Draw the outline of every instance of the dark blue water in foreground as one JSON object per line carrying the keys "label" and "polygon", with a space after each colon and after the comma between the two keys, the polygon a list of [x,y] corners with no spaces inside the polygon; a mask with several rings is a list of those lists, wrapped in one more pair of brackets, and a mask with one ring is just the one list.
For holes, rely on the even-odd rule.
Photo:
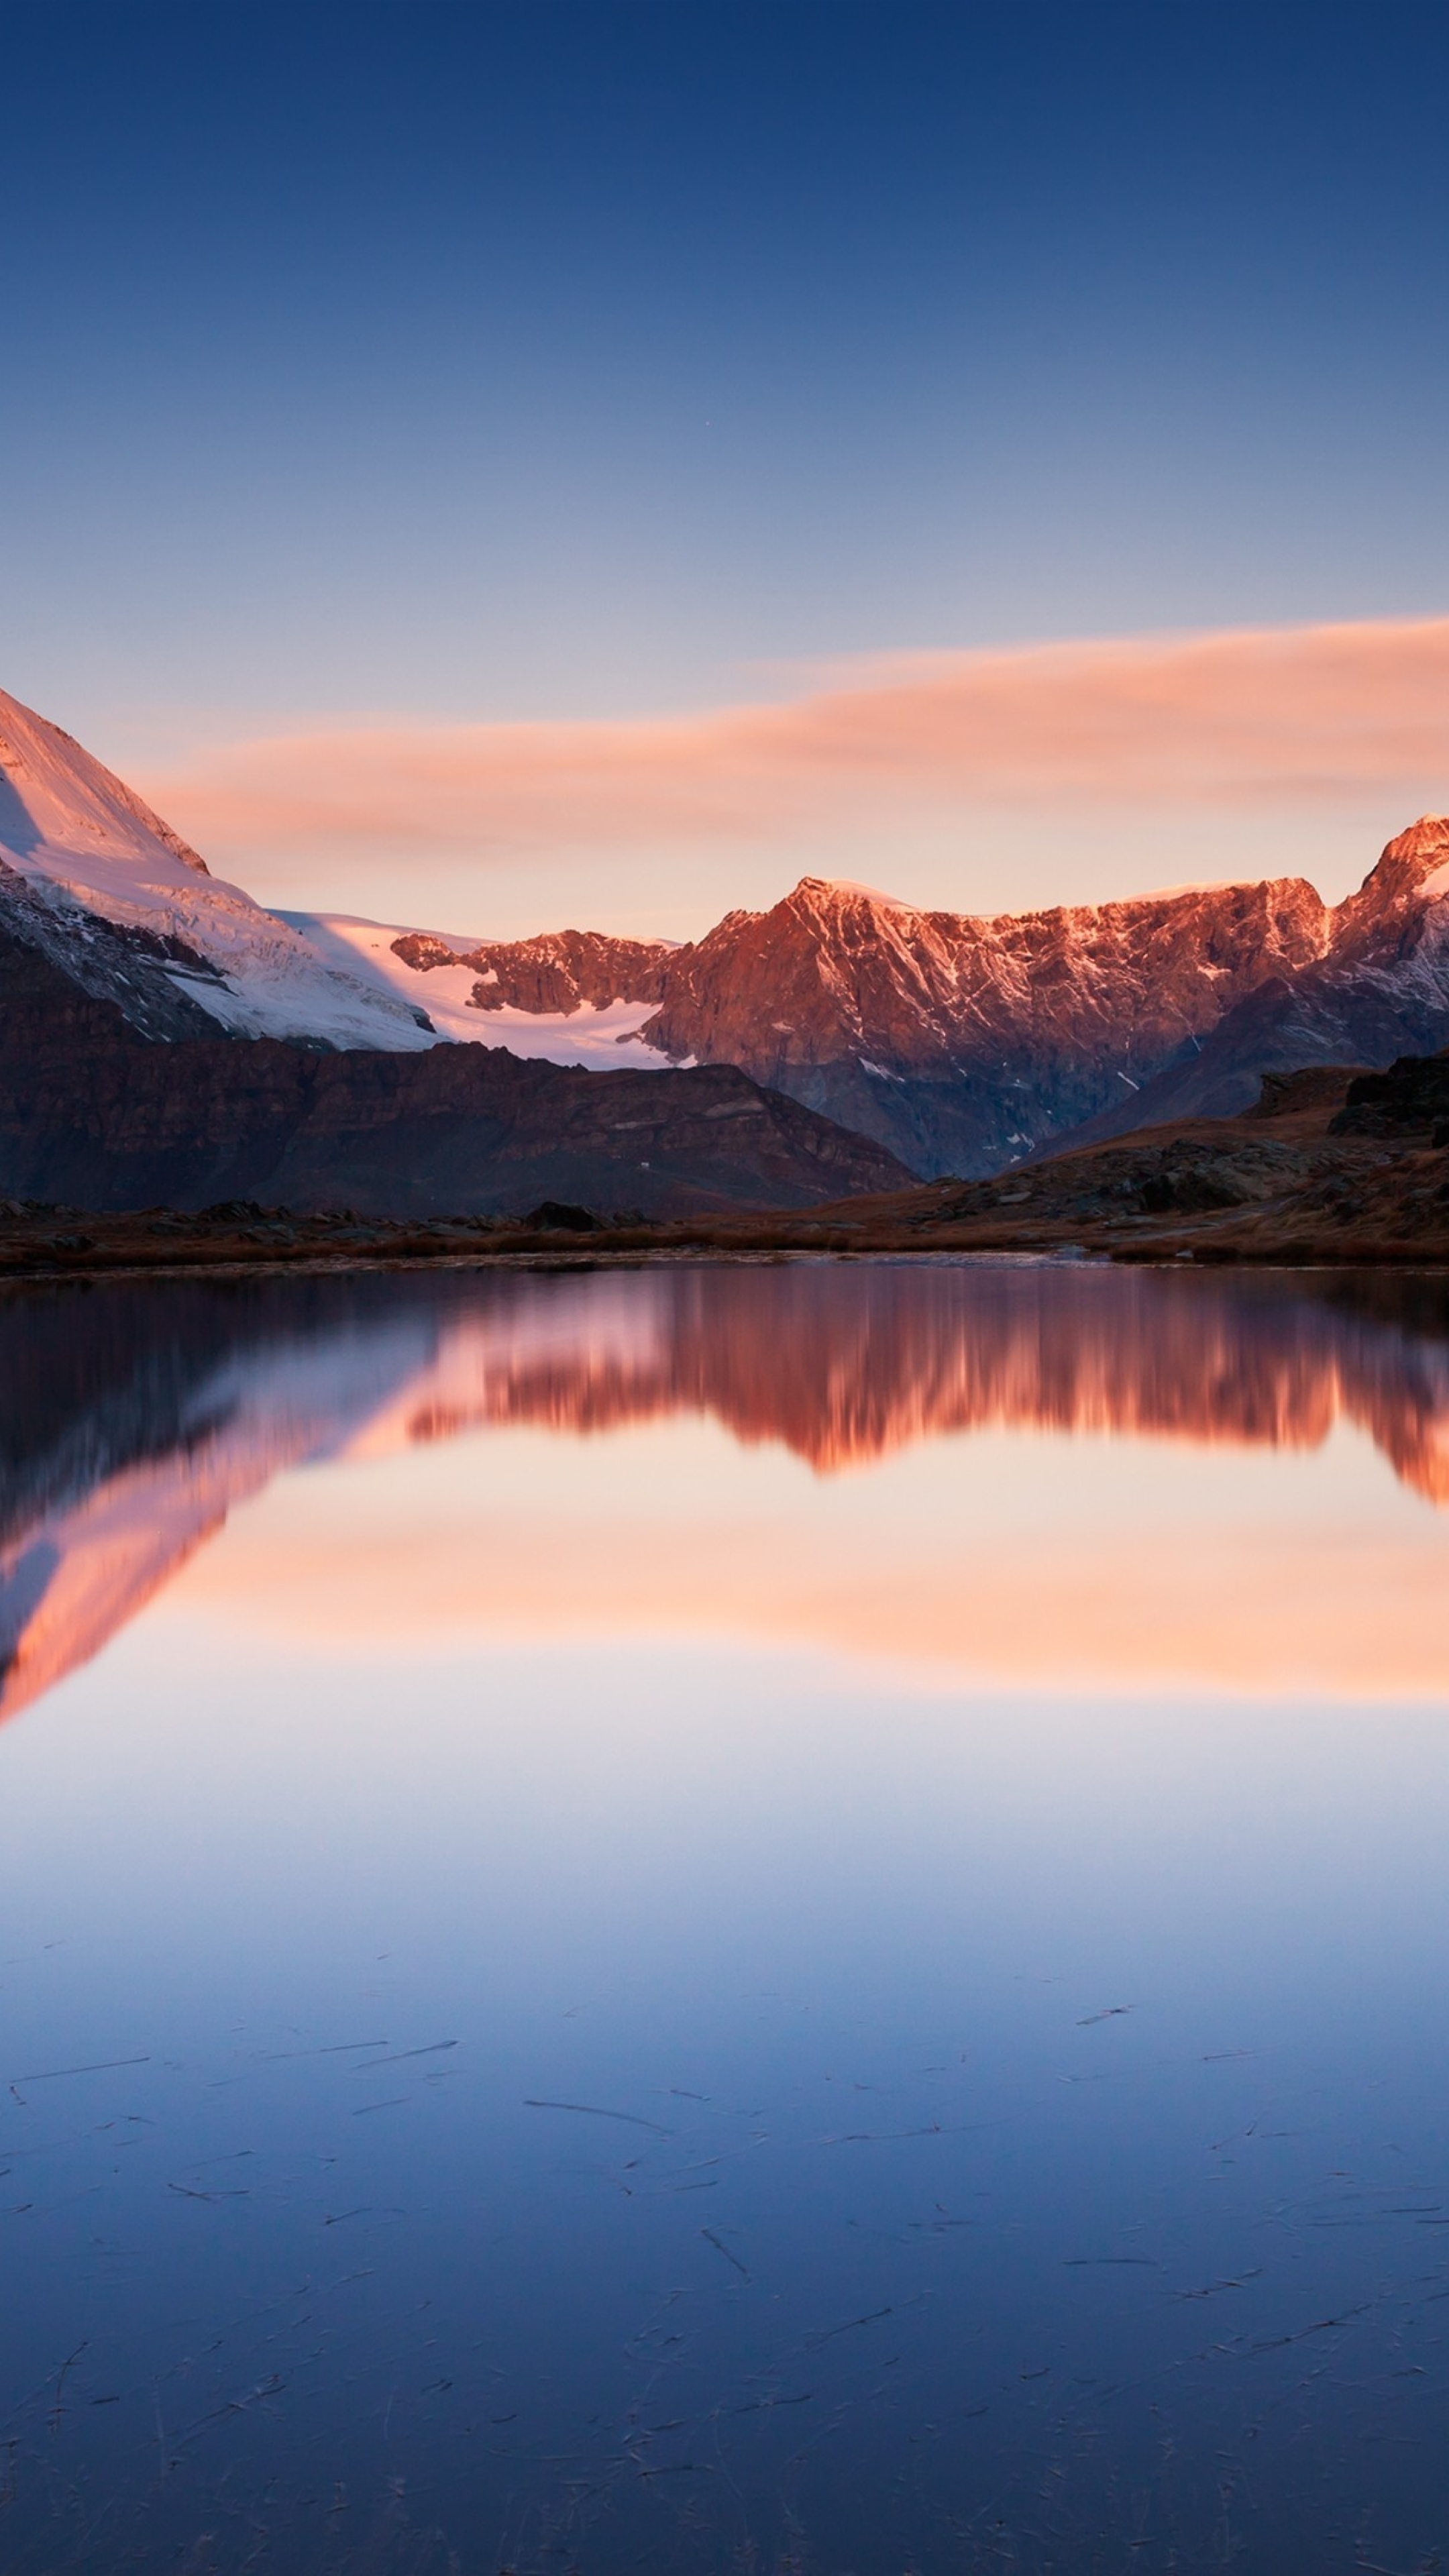
{"label": "dark blue water in foreground", "polygon": [[1432,1281],[1214,1280],[1002,1265],[881,1265],[522,1277],[487,1275],[36,1293],[0,1308],[8,1722],[0,1743],[0,2565],[10,2570],[858,2570],[1423,2570],[1449,2562],[1449,1301]]}

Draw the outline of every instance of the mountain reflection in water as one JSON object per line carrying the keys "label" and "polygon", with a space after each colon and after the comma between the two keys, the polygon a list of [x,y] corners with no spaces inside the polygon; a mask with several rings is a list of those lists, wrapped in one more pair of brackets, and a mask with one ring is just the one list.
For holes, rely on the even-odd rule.
{"label": "mountain reflection in water", "polygon": [[[97,1652],[247,1499],[288,1469],[327,1460],[367,1458],[492,1427],[532,1426],[575,1439],[681,1415],[709,1416],[742,1444],[777,1443],[827,1478],[948,1435],[1008,1431],[1295,1451],[1317,1451],[1342,1424],[1366,1433],[1403,1483],[1434,1508],[1449,1502],[1449,1297],[1442,1282],[1384,1276],[1218,1277],[1025,1265],[881,1262],[844,1266],[811,1263],[521,1275],[492,1273],[133,1285],[20,1293],[0,1308],[0,1715],[13,1714]],[[1438,1555],[1431,1588],[1398,1619],[1403,1671],[1384,1660],[1384,1679],[1422,1688],[1449,1679],[1449,1648],[1437,1646]],[[1343,1656],[1360,1686],[1370,1644],[1336,1641],[1328,1604],[1321,1663]],[[1278,1622],[1308,1626],[1285,1576]],[[1097,1563],[1089,1581],[1099,1609],[1113,1582]],[[1284,1654],[1275,1648],[1258,1679],[1281,1680]],[[927,1640],[941,1627],[928,1602],[916,1625]],[[567,1576],[551,1564],[543,1579],[566,1593]]]}
{"label": "mountain reflection in water", "polygon": [[1449,2055],[1443,2043],[1449,1832],[1449,1315],[1431,1277],[1241,1276],[930,1261],[357,1275],[19,1290],[0,1302],[0,1577],[10,1725],[0,1729],[0,2563],[6,2576],[637,2576],[1078,2576],[1337,2576],[1442,2563],[1449,2422]]}

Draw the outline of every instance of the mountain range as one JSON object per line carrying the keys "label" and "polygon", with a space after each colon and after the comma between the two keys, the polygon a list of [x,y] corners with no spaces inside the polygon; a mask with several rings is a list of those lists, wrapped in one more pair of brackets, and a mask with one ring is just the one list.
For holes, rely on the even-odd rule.
{"label": "mountain range", "polygon": [[[946,1174],[983,1177],[1055,1149],[1171,1118],[1228,1115],[1252,1103],[1265,1072],[1339,1061],[1375,1066],[1449,1042],[1449,819],[1427,816],[1389,844],[1358,892],[1332,907],[1301,877],[1245,882],[992,918],[917,908],[855,884],[809,876],[768,912],[734,911],[694,943],[571,930],[500,942],[335,914],[272,913],[223,880],[131,791],[57,728],[0,693],[0,935],[6,946],[7,1151],[0,1137],[0,1187],[39,1192],[55,1121],[86,1122],[59,1091],[19,1137],[14,1088],[66,1011],[90,1062],[128,1050],[110,1081],[141,1103],[168,1088],[162,1063],[141,1075],[136,1043],[260,1045],[247,1078],[194,1068],[197,1111],[229,1090],[263,1096],[244,1152],[211,1154],[204,1136],[174,1184],[181,1205],[207,1186],[311,1192],[344,1176],[357,1204],[393,1204],[433,1121],[433,1174],[406,1204],[464,1189],[460,1208],[501,1204],[485,1170],[513,1137],[504,1204],[537,1185],[659,1208],[749,1199],[794,1204]],[[113,1119],[78,1158],[66,1191],[167,1188],[177,1122],[156,1105],[123,1173],[112,1165]],[[581,1071],[662,1083],[637,1095],[580,1083]],[[773,1159],[736,1151],[767,1130],[781,1145]],[[353,1063],[298,1067],[296,1051]],[[578,1150],[552,1151],[566,1129]]]}
{"label": "mountain range", "polygon": [[349,965],[344,943],[307,934],[223,880],[134,794],[55,726],[0,697],[0,1195],[108,1210],[162,1203],[183,1209],[254,1194],[304,1209],[344,1205],[377,1214],[512,1214],[551,1198],[658,1216],[757,1205],[800,1207],[898,1186],[910,1176],[887,1150],[722,1063],[672,1070],[654,1051],[599,1076],[576,1046],[551,1049],[541,1028],[527,1049],[452,1044],[419,1002],[391,989],[386,973]]}
{"label": "mountain range", "polygon": [[1360,891],[1333,908],[1301,877],[1228,885],[990,919],[914,908],[857,885],[808,877],[768,913],[732,912],[699,942],[675,947],[577,933],[462,948],[412,933],[389,943],[397,994],[425,993],[435,975],[486,1021],[498,1013],[584,1013],[634,1003],[633,1045],[688,1064],[725,1062],[885,1145],[919,1176],[985,1176],[1062,1144],[1125,1132],[1169,1117],[1230,1115],[1254,1101],[1264,1071],[1333,1062],[1385,1065],[1401,1053],[1433,1051],[1449,1040],[1449,819],[1425,818],[1388,845]]}

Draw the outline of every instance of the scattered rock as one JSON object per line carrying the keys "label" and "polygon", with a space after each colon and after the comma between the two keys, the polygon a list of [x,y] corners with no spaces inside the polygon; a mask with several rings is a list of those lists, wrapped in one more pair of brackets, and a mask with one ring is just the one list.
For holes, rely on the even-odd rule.
{"label": "scattered rock", "polygon": [[1363,1074],[1349,1085],[1345,1106],[1330,1123],[1330,1135],[1401,1137],[1417,1131],[1438,1142],[1449,1139],[1449,1051],[1429,1056],[1401,1056],[1384,1072]]}
{"label": "scattered rock", "polygon": [[1325,1108],[1337,1110],[1346,1103],[1351,1085],[1368,1070],[1360,1065],[1312,1065],[1293,1071],[1264,1073],[1259,1099],[1242,1113],[1246,1120],[1269,1119]]}
{"label": "scattered rock", "polygon": [[604,1221],[586,1207],[559,1201],[545,1200],[525,1217],[523,1222],[534,1229],[578,1233],[593,1233],[605,1230]]}

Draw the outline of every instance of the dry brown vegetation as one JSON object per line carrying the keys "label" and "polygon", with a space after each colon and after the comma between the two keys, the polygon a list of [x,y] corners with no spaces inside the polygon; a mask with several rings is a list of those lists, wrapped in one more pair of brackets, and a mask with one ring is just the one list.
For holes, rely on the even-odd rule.
{"label": "dry brown vegetation", "polygon": [[887,1196],[851,1198],[808,1213],[763,1211],[692,1219],[614,1222],[563,1209],[525,1219],[388,1220],[345,1211],[307,1216],[237,1200],[194,1214],[161,1209],[109,1216],[15,1202],[0,1208],[0,1276],[51,1276],[125,1270],[539,1260],[595,1263],[708,1254],[739,1257],[801,1253],[1076,1253],[1119,1260],[1299,1263],[1449,1263],[1449,1142],[1434,1125],[1370,1108],[1343,1109],[1351,1068],[1276,1083],[1258,1109],[1236,1119],[1187,1122],[1077,1151],[980,1181],[943,1180]]}

